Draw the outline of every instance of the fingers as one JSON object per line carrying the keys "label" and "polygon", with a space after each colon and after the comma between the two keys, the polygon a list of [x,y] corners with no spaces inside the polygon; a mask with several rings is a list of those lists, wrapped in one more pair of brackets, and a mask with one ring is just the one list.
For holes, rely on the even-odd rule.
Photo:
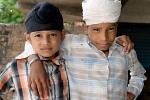
{"label": "fingers", "polygon": [[29,78],[28,82],[28,86],[30,91],[33,91],[31,85],[31,78]]}
{"label": "fingers", "polygon": [[127,92],[127,100],[134,100],[135,99],[135,95],[133,93]]}
{"label": "fingers", "polygon": [[51,86],[50,81],[50,80],[47,76],[46,83],[48,87],[49,90]]}
{"label": "fingers", "polygon": [[[51,86],[47,85],[50,83],[47,83],[49,80],[48,76],[45,81],[42,81],[42,85],[43,89],[44,97],[48,98],[49,96],[49,87]],[[46,83],[46,84],[45,85],[45,83]]]}
{"label": "fingers", "polygon": [[125,45],[125,50],[128,54],[134,47],[134,45],[128,36],[126,36],[127,42],[128,42],[126,46]]}
{"label": "fingers", "polygon": [[129,37],[124,35],[122,36],[124,36],[123,41],[124,50],[128,53],[129,52],[130,42],[129,44],[130,40],[129,42]]}
{"label": "fingers", "polygon": [[34,81],[31,82],[31,78],[29,78],[28,83],[29,90],[33,92],[34,95],[38,97],[39,95],[38,94],[37,87]]}
{"label": "fingers", "polygon": [[38,89],[37,88],[37,84],[36,86],[35,82],[32,82],[30,86],[31,89],[33,93],[36,97],[39,97]]}
{"label": "fingers", "polygon": [[117,38],[115,39],[117,43],[123,46],[123,42],[119,37],[115,37]]}
{"label": "fingers", "polygon": [[43,94],[44,90],[43,92],[43,87],[41,82],[37,82],[36,80],[37,90],[39,91],[37,91],[41,99],[45,98],[44,97],[44,92]]}
{"label": "fingers", "polygon": [[40,97],[42,99],[47,100],[49,97],[49,92],[50,82],[48,76],[45,81],[44,79],[42,80],[32,80],[32,83],[30,78],[29,77],[28,86],[31,92],[32,91],[33,92],[35,96]]}
{"label": "fingers", "polygon": [[121,35],[123,36],[118,36],[120,37],[116,38],[116,42],[123,46],[124,46],[124,48],[125,52],[129,53],[134,47],[134,45],[129,37],[125,35]]}

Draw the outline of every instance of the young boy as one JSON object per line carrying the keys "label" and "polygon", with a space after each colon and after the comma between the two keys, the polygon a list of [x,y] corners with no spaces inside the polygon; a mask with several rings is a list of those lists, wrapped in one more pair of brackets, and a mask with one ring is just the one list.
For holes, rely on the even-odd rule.
{"label": "young boy", "polygon": [[[83,4],[89,4],[85,7],[90,8],[86,10],[91,12],[94,10],[95,4],[98,4],[97,8],[95,8],[95,10],[101,10],[105,9],[104,13],[105,12],[107,14],[102,13],[99,11],[95,11],[91,14],[85,14],[89,18],[84,20],[88,26],[86,27],[85,28],[87,35],[66,35],[66,39],[65,39],[62,47],[64,48],[65,54],[64,56],[66,61],[67,66],[66,66],[70,89],[71,99],[76,100],[100,100],[98,99],[107,100],[126,100],[127,96],[127,82],[128,70],[129,68],[133,69],[131,70],[133,74],[138,80],[141,85],[140,87],[142,87],[144,78],[143,74],[145,71],[140,64],[137,68],[134,69],[131,62],[130,55],[133,53],[127,54],[126,54],[122,47],[121,47],[114,42],[113,44],[119,46],[114,48],[112,44],[116,35],[116,30],[117,26],[116,24],[116,20],[112,22],[112,18],[114,18],[118,20],[118,16],[113,16],[113,14],[117,14],[119,9],[112,9],[116,11],[117,12],[113,13],[111,8],[121,4],[118,0],[114,1],[113,0],[109,1],[107,0],[108,4],[112,4],[109,9],[106,9],[105,8],[105,0],[102,1],[98,0],[91,1],[91,2],[87,0],[87,2],[84,1]],[[33,66],[34,62],[31,64],[31,68],[36,69],[32,71],[33,75],[33,71],[37,71],[37,66]],[[30,54],[26,55],[27,56],[36,53],[32,53],[26,50],[25,51],[25,52]],[[141,73],[137,71],[139,66],[140,69],[141,67]],[[104,14],[104,16],[99,16],[98,15],[100,14]],[[93,15],[98,16],[98,17],[99,18],[95,18]],[[140,93],[141,89],[137,88],[140,90],[136,92]],[[138,66],[139,62],[135,60]],[[141,78],[137,76],[136,75],[136,74],[140,76],[141,74]],[[100,9],[103,4],[103,9]],[[101,20],[102,18],[105,19],[106,17],[106,20]],[[88,24],[87,22],[92,22],[92,23]],[[133,78],[133,85],[135,80]],[[136,93],[133,91],[128,91],[134,93]],[[83,15],[85,11],[85,10],[83,10]],[[103,34],[105,33],[110,33],[108,34]],[[117,51],[117,47],[118,49],[120,51]],[[137,83],[135,82],[135,87]],[[44,69],[40,69],[40,71],[42,70]],[[94,24],[93,22],[95,19]],[[31,47],[30,49],[27,50],[31,50]],[[98,5],[100,4],[101,6]],[[112,14],[111,16],[109,15]],[[118,54],[121,53],[120,55]],[[128,58],[123,58],[126,57]],[[118,62],[113,62],[116,61]],[[84,5],[83,8],[84,9]]]}
{"label": "young boy", "polygon": [[[117,23],[120,15],[121,9],[121,1],[117,0],[84,0],[82,4],[83,12],[83,19],[86,23],[85,28],[85,32],[88,36],[77,36],[73,35],[71,36],[65,37],[64,47],[66,51],[65,57],[66,61],[67,73],[69,81],[70,91],[70,96],[72,100],[132,100],[136,99],[141,92],[144,85],[143,81],[147,78],[144,76],[145,70],[138,60],[135,51],[133,50],[129,53],[125,52],[122,46],[118,45],[114,40],[116,36],[117,30]],[[128,71],[130,71],[131,78],[128,83]]]}
{"label": "young boy", "polygon": [[42,100],[40,99],[49,100],[69,100],[68,81],[65,68],[64,60],[61,56],[62,53],[60,49],[60,45],[64,38],[64,33],[62,32],[63,28],[63,19],[61,14],[58,8],[51,4],[47,2],[42,2],[38,4],[28,13],[25,23],[25,24],[27,32],[25,35],[28,42],[29,41],[33,48],[33,49],[37,54],[39,58],[38,60],[42,61],[47,74],[50,81],[51,87],[48,92],[49,94],[49,98],[45,96],[48,94],[44,94],[41,96],[45,98],[36,97],[28,88],[28,83],[30,68],[30,63],[27,62],[27,58],[21,59],[15,59],[8,63],[5,68],[1,71],[0,76],[0,95],[7,93],[8,91],[12,91],[12,99],[15,100]]}

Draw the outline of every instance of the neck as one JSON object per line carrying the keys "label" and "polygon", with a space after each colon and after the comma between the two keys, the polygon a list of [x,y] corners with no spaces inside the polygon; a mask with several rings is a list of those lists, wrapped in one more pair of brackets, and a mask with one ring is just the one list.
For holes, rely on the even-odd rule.
{"label": "neck", "polygon": [[103,52],[106,56],[107,58],[109,53],[109,48],[108,50],[104,50]]}
{"label": "neck", "polygon": [[53,55],[50,57],[43,57],[47,60],[51,60],[59,55],[59,51],[57,52]]}

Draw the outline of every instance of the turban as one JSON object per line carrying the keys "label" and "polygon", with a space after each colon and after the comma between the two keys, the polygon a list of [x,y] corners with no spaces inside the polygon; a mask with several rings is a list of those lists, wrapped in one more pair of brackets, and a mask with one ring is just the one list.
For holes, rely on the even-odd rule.
{"label": "turban", "polygon": [[31,34],[29,33],[37,31],[52,30],[57,30],[62,31],[63,29],[63,18],[61,14],[59,9],[55,6],[54,5],[49,3],[50,2],[41,2],[37,4],[28,14],[25,21],[25,25],[27,32],[27,34]]}
{"label": "turban", "polygon": [[121,1],[119,0],[84,0],[82,3],[83,15],[83,19],[86,23],[88,25],[103,23],[114,23],[118,21],[121,11]]}

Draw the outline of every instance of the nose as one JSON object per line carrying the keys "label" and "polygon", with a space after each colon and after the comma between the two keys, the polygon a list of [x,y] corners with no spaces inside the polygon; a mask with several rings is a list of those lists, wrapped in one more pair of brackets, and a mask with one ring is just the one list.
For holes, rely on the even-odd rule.
{"label": "nose", "polygon": [[42,42],[42,45],[46,45],[50,44],[50,40],[48,38],[44,38]]}
{"label": "nose", "polygon": [[102,31],[102,32],[100,36],[101,40],[106,41],[108,38],[108,34],[106,30]]}

